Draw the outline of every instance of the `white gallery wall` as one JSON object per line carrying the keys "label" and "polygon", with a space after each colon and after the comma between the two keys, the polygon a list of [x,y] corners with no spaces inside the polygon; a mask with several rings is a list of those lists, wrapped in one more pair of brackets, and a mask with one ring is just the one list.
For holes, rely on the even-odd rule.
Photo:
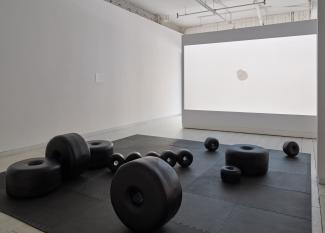
{"label": "white gallery wall", "polygon": [[184,110],[192,110],[237,112],[283,114],[316,116],[317,104],[317,35],[311,35],[298,36],[251,40],[184,46]]}
{"label": "white gallery wall", "polygon": [[[101,0],[1,0],[0,6],[0,151],[32,145],[45,142],[55,135],[68,132],[87,133],[181,113],[181,34],[145,19]],[[97,82],[94,81],[97,73]]]}
{"label": "white gallery wall", "polygon": [[317,131],[317,20],[312,20],[297,22],[213,32],[202,33],[183,36],[183,103],[182,120],[184,128],[192,128],[265,134],[301,137],[316,138]]}

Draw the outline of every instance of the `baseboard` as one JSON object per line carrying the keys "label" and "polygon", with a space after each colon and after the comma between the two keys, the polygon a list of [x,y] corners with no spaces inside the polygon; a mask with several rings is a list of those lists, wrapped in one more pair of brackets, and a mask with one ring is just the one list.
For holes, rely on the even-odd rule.
{"label": "baseboard", "polygon": [[[109,133],[115,131],[121,130],[126,128],[139,126],[139,125],[165,119],[174,117],[181,116],[181,114],[174,114],[172,115],[166,116],[152,119],[144,121],[134,122],[136,123],[127,124],[102,130],[95,131],[86,133],[83,133],[82,136],[86,138],[89,137],[94,137]],[[42,149],[46,147],[47,142],[41,142],[41,143],[33,145],[5,151],[0,152],[0,157],[4,157],[18,154],[27,153],[35,150]]]}
{"label": "baseboard", "polygon": [[6,151],[4,151],[0,152],[0,157],[12,156],[13,155],[27,153],[31,151],[39,150],[45,148],[46,144],[47,143],[41,143],[39,144],[33,145],[19,148]]}
{"label": "baseboard", "polygon": [[188,110],[184,110],[182,117],[183,128],[201,129],[223,131],[270,135],[290,137],[309,138],[315,139],[317,135],[317,120],[316,116],[291,115],[279,114],[250,113],[238,112],[228,112],[208,111]]}
{"label": "baseboard", "polygon": [[180,112],[179,114],[175,114],[152,119],[149,120],[136,122],[119,126],[115,127],[107,128],[109,129],[100,130],[92,132],[86,133],[83,134],[84,137],[94,137],[99,136],[105,134],[107,134],[111,132],[120,130],[132,127],[135,127],[145,123],[149,123],[152,122],[169,118],[181,116]]}

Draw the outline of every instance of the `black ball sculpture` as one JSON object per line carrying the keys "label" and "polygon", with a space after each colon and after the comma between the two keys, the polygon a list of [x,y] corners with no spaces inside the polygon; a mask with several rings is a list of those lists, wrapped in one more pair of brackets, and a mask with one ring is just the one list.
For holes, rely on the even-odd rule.
{"label": "black ball sculpture", "polygon": [[206,139],[204,143],[205,148],[209,151],[211,152],[215,152],[218,148],[219,146],[219,142],[216,138],[210,137],[206,138]]}
{"label": "black ball sculpture", "polygon": [[180,150],[176,155],[176,158],[177,162],[182,168],[186,168],[190,166],[192,164],[193,160],[193,155],[190,150],[182,149],[184,150]]}
{"label": "black ball sculpture", "polygon": [[115,173],[119,168],[121,166],[125,163],[125,159],[123,155],[119,153],[114,153],[109,159],[108,164],[108,168],[112,171],[110,172]]}
{"label": "black ball sculpture", "polygon": [[174,152],[170,150],[166,150],[161,153],[160,158],[170,165],[172,167],[174,167],[176,165],[177,161],[177,156]]}
{"label": "black ball sculpture", "polygon": [[296,157],[299,153],[300,149],[298,144],[296,142],[292,141],[289,141],[285,142],[283,146],[283,150],[287,155],[289,157]]}
{"label": "black ball sculpture", "polygon": [[125,163],[138,159],[142,157],[140,153],[138,152],[133,152],[129,154],[128,155],[126,159],[125,158]]}

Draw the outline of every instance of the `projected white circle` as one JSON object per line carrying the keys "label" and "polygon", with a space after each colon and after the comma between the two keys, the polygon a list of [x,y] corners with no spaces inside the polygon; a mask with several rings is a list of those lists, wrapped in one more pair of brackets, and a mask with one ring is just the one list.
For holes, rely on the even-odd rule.
{"label": "projected white circle", "polygon": [[237,78],[241,81],[247,80],[248,78],[248,74],[245,70],[241,69],[240,68],[237,72]]}

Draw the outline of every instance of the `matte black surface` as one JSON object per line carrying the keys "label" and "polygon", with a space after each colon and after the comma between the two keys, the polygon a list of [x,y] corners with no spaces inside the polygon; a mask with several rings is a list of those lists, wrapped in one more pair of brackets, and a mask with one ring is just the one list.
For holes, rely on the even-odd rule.
{"label": "matte black surface", "polygon": [[43,157],[39,158],[32,158],[16,162],[8,167],[6,173],[6,188],[7,194],[13,197],[18,198],[29,198],[42,196],[47,194],[54,190],[60,186],[62,182],[61,165],[54,161],[49,160]]}
{"label": "matte black surface", "polygon": [[241,176],[242,174],[240,169],[234,166],[225,166],[221,168],[220,172],[220,176],[223,182],[231,184],[236,184],[240,182]]}
{"label": "matte black surface", "polygon": [[238,145],[233,145],[228,148],[225,154],[226,161],[226,165],[238,167],[241,171],[243,175],[248,176],[262,176],[266,174],[268,170],[269,160],[269,151],[261,147],[255,145],[243,144],[236,144]]}
{"label": "matte black surface", "polygon": [[129,154],[125,160],[126,164],[127,163],[134,160],[142,158],[142,155],[138,152],[133,152]]}
{"label": "matte black surface", "polygon": [[290,157],[294,157],[298,155],[300,151],[299,144],[294,141],[287,141],[289,142],[285,142],[283,146],[283,151]]}
{"label": "matte black surface", "polygon": [[63,179],[68,179],[77,177],[87,169],[91,158],[90,152],[88,144],[82,136],[76,133],[67,133],[69,134],[60,135],[56,136],[50,140],[47,144],[45,151],[45,157],[49,159],[49,160],[53,160],[57,162],[61,165],[62,175]]}
{"label": "matte black surface", "polygon": [[108,167],[111,171],[111,172],[115,173],[118,169],[119,167],[123,165],[126,161],[124,157],[121,153],[115,153],[111,156],[110,157],[108,161]]}
{"label": "matte black surface", "polygon": [[182,201],[182,188],[177,174],[171,166],[159,158],[149,156],[131,161],[125,164],[118,169],[112,181],[110,192],[111,202],[117,215],[126,226],[135,231],[140,233],[153,231],[159,229],[175,216],[178,211]]}
{"label": "matte black surface", "polygon": [[211,152],[215,152],[218,148],[219,146],[219,142],[216,138],[210,137],[209,137],[204,141],[204,145],[207,150]]}
{"label": "matte black surface", "polygon": [[167,151],[163,151],[160,156],[160,159],[164,160],[167,163],[172,167],[174,167],[176,165],[177,161],[177,156],[174,152],[170,150],[165,150]]}
{"label": "matte black surface", "polygon": [[93,140],[87,142],[89,147],[91,156],[90,159],[88,167],[91,169],[97,169],[107,167],[110,158],[114,152],[114,146],[112,142],[105,140]]}
{"label": "matte black surface", "polygon": [[[174,169],[179,174],[183,189],[183,204],[175,217],[158,232],[161,233],[241,233],[311,233],[311,208],[310,155],[301,153],[294,159],[287,158],[283,151],[270,150],[269,172],[263,177],[242,177],[241,183],[235,186],[224,184],[220,177],[220,168],[225,165],[224,152],[228,145],[221,145],[216,153],[207,152],[202,142],[155,137],[139,135],[135,135],[127,138],[115,141],[114,148],[117,153],[128,154],[134,150],[146,155],[149,151],[156,151],[160,153],[165,150],[170,150],[177,152],[184,148],[191,149],[195,159],[189,168],[183,169],[177,165]],[[129,233],[130,232],[119,220],[115,214],[110,203],[109,190],[113,174],[107,169],[84,172],[78,179],[69,181],[61,186],[58,190],[44,197],[30,200],[15,200],[8,197],[5,192],[5,173],[0,174],[0,211],[19,219],[43,231],[56,233],[91,232]]]}
{"label": "matte black surface", "polygon": [[186,168],[187,168],[192,164],[193,160],[193,155],[191,151],[186,149],[182,149],[184,150],[179,151],[176,156],[177,160],[177,162],[181,167]]}

